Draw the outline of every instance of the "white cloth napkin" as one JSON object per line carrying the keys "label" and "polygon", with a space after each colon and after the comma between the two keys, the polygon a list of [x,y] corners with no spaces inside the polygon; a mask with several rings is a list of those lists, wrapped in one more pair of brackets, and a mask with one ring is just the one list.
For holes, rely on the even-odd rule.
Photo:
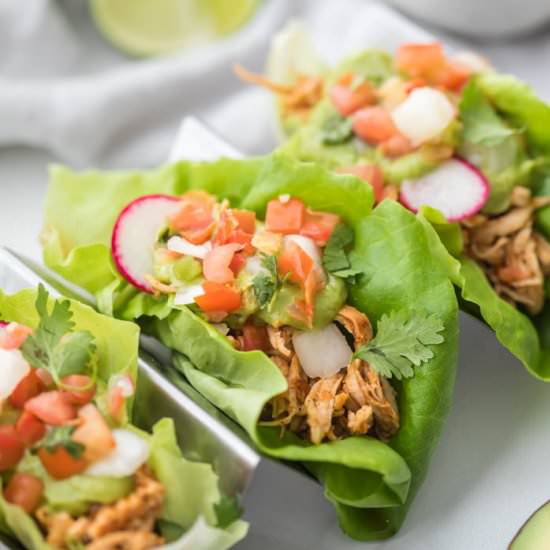
{"label": "white cloth napkin", "polygon": [[[25,0],[24,10],[20,0],[0,0],[0,146],[20,144],[46,148],[59,159],[75,166],[134,167],[157,165],[163,161],[182,117],[190,114],[198,116],[240,150],[248,154],[268,152],[275,144],[271,99],[268,93],[241,83],[231,72],[232,63],[238,62],[253,70],[262,70],[271,37],[291,17],[301,17],[319,49],[329,62],[335,62],[344,55],[369,46],[393,49],[403,41],[430,39],[431,35],[384,5],[368,0],[265,0],[253,20],[239,32],[214,44],[167,57],[143,60],[129,58],[109,46],[92,25],[85,0]],[[550,38],[540,36],[516,45],[482,47],[484,51],[496,59],[496,66],[513,71],[533,82],[542,94],[550,95],[550,79],[545,74],[543,60],[550,49]],[[459,48],[465,46],[455,39],[449,41]]]}

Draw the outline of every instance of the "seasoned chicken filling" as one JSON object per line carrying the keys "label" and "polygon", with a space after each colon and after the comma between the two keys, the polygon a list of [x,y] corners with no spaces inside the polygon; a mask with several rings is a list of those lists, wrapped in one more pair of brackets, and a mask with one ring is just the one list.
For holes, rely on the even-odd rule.
{"label": "seasoned chicken filling", "polygon": [[[306,375],[292,346],[292,336],[295,330],[290,327],[275,328],[267,327],[271,349],[266,352],[288,381],[288,390],[272,399],[264,414],[264,423],[281,426],[316,444],[329,440],[334,440],[353,435],[373,434],[383,441],[389,440],[399,429],[399,414],[394,390],[387,380],[372,369],[367,362],[354,358],[349,365],[330,377],[312,379]],[[372,327],[367,317],[351,306],[344,306],[335,320],[348,332],[356,349],[372,340]]]}
{"label": "seasoned chicken filling", "polygon": [[544,277],[550,274],[550,243],[533,228],[535,214],[538,209],[550,203],[550,197],[533,197],[527,187],[516,187],[512,193],[510,210],[499,216],[488,216],[480,214],[462,222],[467,254],[479,263],[487,275],[499,295],[514,305],[522,304],[530,314],[537,314],[542,310],[544,299]]}
{"label": "seasoned chicken filling", "polygon": [[165,494],[165,490],[161,483],[156,480],[148,469],[143,467],[136,473],[135,488],[129,495],[108,505],[99,505],[91,507],[87,515],[75,519],[66,512],[51,513],[45,506],[36,510],[36,517],[45,533],[47,542],[53,547],[63,549],[79,544],[90,550],[144,550],[160,546],[164,543],[164,539],[154,532],[155,522],[161,515]]}

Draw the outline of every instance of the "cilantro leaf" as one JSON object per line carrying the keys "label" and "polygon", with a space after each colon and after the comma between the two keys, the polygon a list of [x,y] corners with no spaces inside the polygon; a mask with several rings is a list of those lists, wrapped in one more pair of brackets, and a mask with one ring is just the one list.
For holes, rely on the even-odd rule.
{"label": "cilantro leaf", "polygon": [[381,317],[377,325],[377,333],[374,339],[357,351],[353,356],[368,362],[377,373],[388,378],[394,377],[400,380],[414,376],[413,366],[418,366],[428,361],[434,357],[434,352],[427,346],[441,344],[445,339],[440,333],[445,328],[438,316],[419,313],[408,315],[406,311],[402,310]]}
{"label": "cilantro leaf", "polygon": [[325,121],[321,128],[321,139],[323,144],[328,145],[334,145],[343,143],[351,139],[353,135],[352,126],[352,121],[351,117],[344,118],[337,114],[334,114]]}
{"label": "cilantro leaf", "polygon": [[75,325],[72,319],[73,315],[70,309],[70,302],[66,300],[62,301],[56,300],[50,314],[48,310],[48,304],[49,294],[43,285],[39,285],[35,306],[40,318],[38,326],[22,345],[21,350],[26,360],[35,368],[43,368],[49,371],[57,383],[65,375],[85,372],[96,349],[93,335],[88,331],[71,332]]}
{"label": "cilantro leaf", "polygon": [[84,451],[85,447],[84,445],[71,439],[71,436],[75,429],[73,426],[64,426],[60,427],[56,427],[50,430],[41,444],[41,447],[45,448],[49,453],[53,453],[60,447],[66,450],[71,457],[75,459],[79,459]]}
{"label": "cilantro leaf", "polygon": [[222,495],[218,503],[214,503],[213,507],[217,520],[216,528],[225,529],[232,523],[241,517],[242,513],[242,509],[239,505],[237,499]]}
{"label": "cilantro leaf", "polygon": [[260,258],[261,264],[265,269],[266,273],[260,273],[253,278],[252,282],[254,286],[254,293],[260,307],[261,308],[269,304],[272,300],[275,293],[280,287],[282,283],[279,278],[277,268],[277,261],[275,256],[262,254]]}
{"label": "cilantro leaf", "polygon": [[340,278],[347,279],[353,283],[356,277],[362,271],[351,268],[351,263],[348,256],[347,250],[353,244],[354,238],[353,230],[348,226],[344,224],[339,224],[333,231],[325,247],[322,261],[324,267],[327,271]]}
{"label": "cilantro leaf", "polygon": [[497,145],[508,138],[521,132],[521,130],[509,127],[501,118],[485,97],[474,80],[471,80],[464,89],[459,106],[461,119],[464,125],[462,135],[463,141],[473,144],[482,144],[488,146],[493,146]]}

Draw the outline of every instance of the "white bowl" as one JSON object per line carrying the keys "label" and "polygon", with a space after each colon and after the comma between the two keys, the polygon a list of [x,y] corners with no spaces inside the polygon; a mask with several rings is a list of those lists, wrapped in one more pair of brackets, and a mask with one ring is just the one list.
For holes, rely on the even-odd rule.
{"label": "white bowl", "polygon": [[410,15],[460,34],[490,39],[513,35],[524,34],[541,26],[550,20],[550,1],[546,0],[386,0],[391,4]]}

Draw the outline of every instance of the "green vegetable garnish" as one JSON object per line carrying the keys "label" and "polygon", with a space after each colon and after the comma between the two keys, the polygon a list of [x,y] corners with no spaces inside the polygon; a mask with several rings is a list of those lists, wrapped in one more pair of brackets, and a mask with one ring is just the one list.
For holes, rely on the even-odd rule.
{"label": "green vegetable garnish", "polygon": [[92,359],[96,349],[93,335],[88,331],[79,331],[71,332],[75,325],[72,319],[73,315],[70,309],[70,304],[68,300],[56,301],[51,313],[48,312],[48,293],[43,285],[39,285],[38,293],[35,305],[40,318],[39,326],[25,341],[21,348],[23,355],[32,367],[46,369],[52,376],[58,385],[61,378],[70,374],[77,374],[85,372]]}
{"label": "green vegetable garnish", "polygon": [[243,511],[236,499],[222,495],[219,501],[213,505],[215,515],[217,520],[216,527],[224,529],[240,518]]}
{"label": "green vegetable garnish", "polygon": [[263,254],[261,256],[261,264],[267,271],[267,273],[261,273],[255,276],[252,281],[254,286],[254,294],[258,302],[260,308],[264,307],[271,302],[275,293],[280,287],[282,283],[278,276],[277,267],[277,262],[275,256]]}
{"label": "green vegetable garnish", "polygon": [[353,138],[352,123],[351,117],[345,118],[335,114],[327,119],[321,128],[321,139],[323,144],[332,145],[343,143]]}
{"label": "green vegetable garnish", "polygon": [[377,334],[369,343],[356,352],[353,356],[368,362],[378,373],[388,378],[396,377],[399,381],[404,378],[410,378],[414,376],[413,366],[418,366],[434,357],[434,352],[428,346],[442,343],[445,339],[440,333],[445,329],[441,320],[435,315],[429,315],[417,313],[409,316],[404,309],[387,315],[383,314],[377,325]]}
{"label": "green vegetable garnish", "polygon": [[353,283],[356,275],[360,274],[360,271],[352,268],[347,251],[352,245],[354,240],[354,235],[352,229],[348,226],[344,224],[339,224],[333,231],[327,243],[322,260],[324,268],[329,272],[338,277],[348,279]]}
{"label": "green vegetable garnish", "polygon": [[71,457],[75,459],[79,459],[84,451],[85,447],[84,445],[71,439],[71,435],[75,431],[75,427],[71,426],[63,426],[61,427],[55,427],[49,431],[41,445],[41,447],[45,448],[49,453],[53,453],[60,447],[64,448]]}

